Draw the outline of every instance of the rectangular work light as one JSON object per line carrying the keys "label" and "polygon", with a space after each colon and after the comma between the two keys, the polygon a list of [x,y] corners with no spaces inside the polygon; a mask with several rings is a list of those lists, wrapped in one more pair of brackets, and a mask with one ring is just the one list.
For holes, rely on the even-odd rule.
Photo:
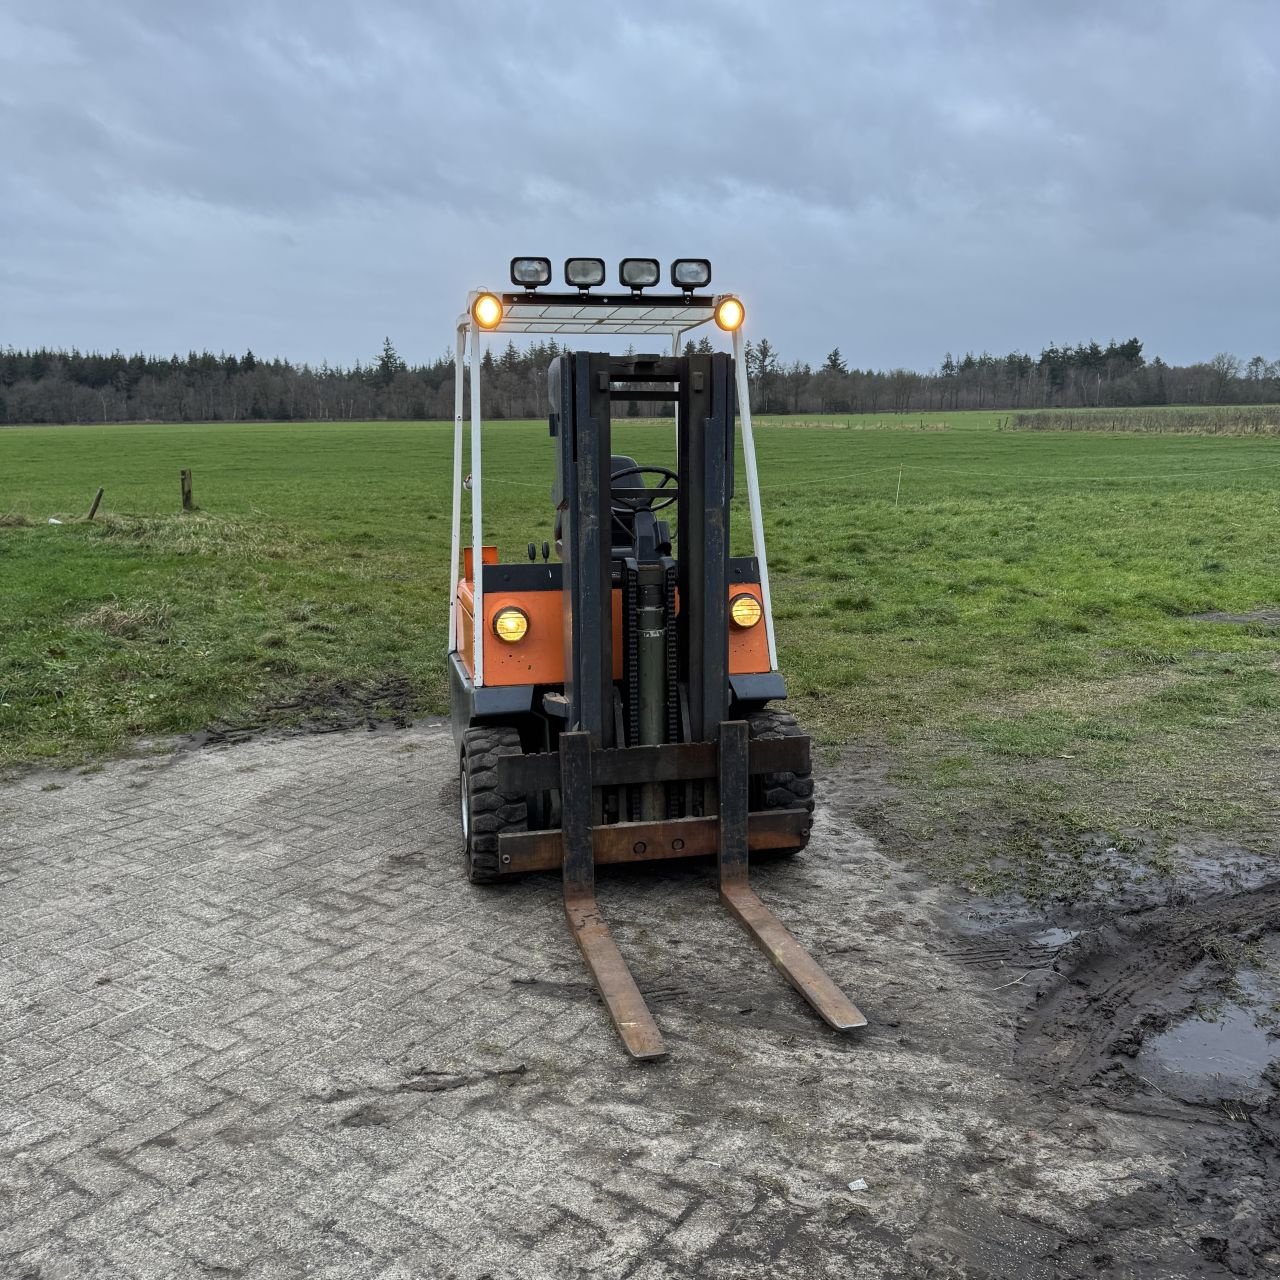
{"label": "rectangular work light", "polygon": [[552,271],[550,259],[541,257],[516,257],[511,260],[510,269],[510,277],[513,284],[532,290],[550,283]]}
{"label": "rectangular work light", "polygon": [[660,265],[657,259],[629,258],[621,260],[619,275],[620,282],[635,291],[657,284],[660,278]]}
{"label": "rectangular work light", "polygon": [[708,259],[676,259],[671,266],[671,285],[687,292],[708,286],[711,280],[711,265]]}
{"label": "rectangular work light", "polygon": [[564,276],[566,284],[585,290],[603,284],[605,279],[606,269],[604,260],[599,258],[570,258],[565,261]]}

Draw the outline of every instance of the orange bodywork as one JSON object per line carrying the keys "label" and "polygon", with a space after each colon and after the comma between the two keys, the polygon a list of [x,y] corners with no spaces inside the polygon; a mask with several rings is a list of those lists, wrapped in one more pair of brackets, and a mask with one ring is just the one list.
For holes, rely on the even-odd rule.
{"label": "orange bodywork", "polygon": [[[729,673],[733,675],[768,672],[770,668],[765,624],[763,619],[753,627],[741,628],[729,622]],[[730,600],[737,595],[748,594],[759,600],[763,611],[762,591],[758,583],[731,584],[726,602],[726,611]]]}
{"label": "orange bodywork", "polygon": [[[485,686],[560,685],[564,683],[564,607],[561,591],[486,590],[484,601],[484,682]],[[729,670],[731,674],[761,673],[770,671],[764,621],[749,629],[729,626]],[[464,577],[457,586],[458,621],[457,644],[461,665],[471,674],[475,620],[471,556],[469,548],[464,555]],[[527,633],[521,641],[510,645],[493,634],[493,621],[498,612],[510,606],[523,610],[529,621]],[[622,679],[622,591],[613,591],[613,679]],[[727,612],[731,597],[746,593],[762,599],[759,584],[733,584],[724,603]],[[496,548],[483,548],[483,563],[497,563]]]}

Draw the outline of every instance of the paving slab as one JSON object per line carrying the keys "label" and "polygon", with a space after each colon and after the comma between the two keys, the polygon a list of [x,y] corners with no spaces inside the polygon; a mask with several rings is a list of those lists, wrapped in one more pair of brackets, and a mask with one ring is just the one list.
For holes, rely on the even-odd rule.
{"label": "paving slab", "polygon": [[991,980],[947,961],[929,885],[889,860],[832,803],[821,807],[809,851],[753,871],[756,888],[871,1018],[865,1032],[843,1036],[823,1026],[718,907],[710,866],[602,871],[599,900],[670,1045],[667,1061],[635,1065],[622,1052],[563,922],[557,879],[543,875],[496,887],[468,886],[462,871],[452,739],[441,724],[297,737],[111,762],[98,772],[34,772],[0,787],[0,1275],[39,1277],[429,1277],[435,1280],[590,1277],[848,1277],[1077,1274],[1043,1260],[1091,1239],[1090,1213],[1125,1179],[1161,1166],[1120,1119],[1085,1115],[1026,1094],[1011,1053],[1014,1013],[990,998]]}

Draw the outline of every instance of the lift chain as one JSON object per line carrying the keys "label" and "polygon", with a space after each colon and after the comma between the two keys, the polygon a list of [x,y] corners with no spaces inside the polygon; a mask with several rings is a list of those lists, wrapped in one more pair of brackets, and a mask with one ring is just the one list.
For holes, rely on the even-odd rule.
{"label": "lift chain", "polygon": [[[676,605],[677,567],[674,561],[668,558],[665,563],[665,642],[667,743],[680,742],[679,721],[679,680]],[[666,789],[666,808],[668,818],[684,817],[683,787],[677,784],[667,784]]]}
{"label": "lift chain", "polygon": [[[623,563],[623,608],[624,668],[626,683],[626,722],[627,746],[638,745],[640,738],[640,698],[638,640],[638,589],[639,569],[635,561],[629,560]],[[626,787],[627,816],[632,821],[640,819],[641,790],[638,784]]]}

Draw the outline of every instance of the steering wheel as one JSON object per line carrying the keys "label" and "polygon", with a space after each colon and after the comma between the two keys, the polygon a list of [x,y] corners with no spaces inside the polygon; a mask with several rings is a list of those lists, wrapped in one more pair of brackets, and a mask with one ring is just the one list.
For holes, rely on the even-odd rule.
{"label": "steering wheel", "polygon": [[[611,484],[621,478],[634,474],[654,474],[662,477],[658,486],[652,490],[647,491],[652,497],[637,497],[611,492],[611,503],[635,511],[646,509],[657,512],[673,505],[679,498],[679,474],[670,468],[656,465],[633,465],[611,473]],[[678,487],[673,489],[667,488],[668,482]]]}

